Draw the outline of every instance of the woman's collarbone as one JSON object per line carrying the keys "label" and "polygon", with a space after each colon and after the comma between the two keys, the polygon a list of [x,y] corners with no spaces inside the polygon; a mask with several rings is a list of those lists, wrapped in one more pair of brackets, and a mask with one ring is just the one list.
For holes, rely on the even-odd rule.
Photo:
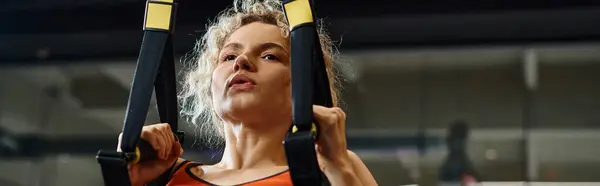
{"label": "woman's collarbone", "polygon": [[217,185],[237,185],[245,183],[248,183],[260,180],[280,174],[288,170],[288,166],[278,166],[266,168],[252,169],[243,169],[239,170],[225,169],[220,169],[208,166],[199,166],[202,170],[200,171],[196,169],[192,171],[197,177],[206,182]]}

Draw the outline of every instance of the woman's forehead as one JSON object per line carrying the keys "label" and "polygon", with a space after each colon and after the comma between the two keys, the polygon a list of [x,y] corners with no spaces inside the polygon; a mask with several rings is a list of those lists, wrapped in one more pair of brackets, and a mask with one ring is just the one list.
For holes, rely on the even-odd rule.
{"label": "woman's forehead", "polygon": [[242,47],[248,45],[257,46],[266,43],[274,43],[282,46],[289,49],[288,38],[284,37],[280,27],[275,25],[258,22],[255,22],[241,27],[232,33],[228,38],[224,44],[224,46],[228,46],[229,43],[236,43],[242,46]]}

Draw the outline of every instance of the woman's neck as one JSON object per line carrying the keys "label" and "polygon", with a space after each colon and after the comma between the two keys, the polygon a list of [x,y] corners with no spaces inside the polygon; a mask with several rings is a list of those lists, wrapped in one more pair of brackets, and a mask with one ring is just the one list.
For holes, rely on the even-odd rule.
{"label": "woman's neck", "polygon": [[[261,123],[257,125],[242,123],[235,124],[225,124],[225,138],[226,142],[223,156],[221,162],[217,164],[224,169],[240,169],[259,168],[273,166],[283,166],[287,165],[283,144],[282,143],[285,137],[285,133],[289,127],[288,124],[276,123],[269,123],[271,125],[266,125],[267,123]],[[252,126],[264,126],[262,127],[254,127]]]}

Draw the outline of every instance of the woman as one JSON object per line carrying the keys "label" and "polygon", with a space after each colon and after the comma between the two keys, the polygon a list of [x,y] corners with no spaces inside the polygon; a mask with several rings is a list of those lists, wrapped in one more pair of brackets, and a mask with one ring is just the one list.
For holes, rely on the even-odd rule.
{"label": "woman", "polygon": [[[289,29],[279,3],[275,1],[258,2],[257,1],[234,2],[234,7],[221,14],[215,23],[210,26],[196,49],[192,68],[187,74],[181,97],[182,113],[203,132],[202,136],[214,143],[224,138],[224,153],[221,161],[213,165],[206,165],[181,159],[183,149],[174,139],[168,124],[157,124],[143,127],[141,138],[151,143],[158,152],[160,160],[130,166],[130,177],[133,185],[142,185],[156,178],[167,170],[173,174],[168,185],[292,185],[282,143],[291,123],[292,111],[290,72],[290,56]],[[369,171],[357,155],[347,150],[345,134],[345,115],[342,109],[313,106],[314,117],[320,126],[320,138],[316,145],[319,166],[332,185],[337,186],[367,185],[371,186],[377,184]],[[329,75],[333,77],[333,52],[330,40],[326,35],[320,34],[324,54]],[[334,102],[337,104],[337,80],[331,77]]]}

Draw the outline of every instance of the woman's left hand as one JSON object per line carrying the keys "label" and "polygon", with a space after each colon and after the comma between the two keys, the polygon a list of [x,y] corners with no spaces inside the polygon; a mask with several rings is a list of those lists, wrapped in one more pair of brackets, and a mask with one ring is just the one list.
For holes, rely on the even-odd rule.
{"label": "woman's left hand", "polygon": [[320,168],[326,174],[330,173],[341,174],[353,174],[353,164],[347,149],[346,134],[346,114],[341,108],[335,107],[329,108],[317,105],[313,105],[313,114],[316,121],[319,126],[319,138],[316,146],[317,156]]}
{"label": "woman's left hand", "polygon": [[356,154],[347,149],[346,132],[346,115],[344,111],[337,107],[330,108],[314,105],[313,110],[314,118],[319,126],[319,138],[316,143],[317,158],[320,167],[327,177],[332,186],[374,186],[378,185],[368,169]]}

